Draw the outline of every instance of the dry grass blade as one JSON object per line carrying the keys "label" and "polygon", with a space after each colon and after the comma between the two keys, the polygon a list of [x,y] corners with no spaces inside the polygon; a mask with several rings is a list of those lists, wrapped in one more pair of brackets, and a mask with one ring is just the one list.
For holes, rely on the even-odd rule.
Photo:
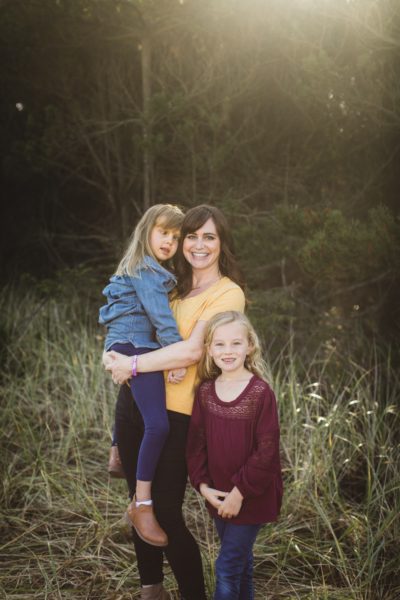
{"label": "dry grass blade", "polygon": [[[15,290],[6,290],[0,300],[3,338],[8,352],[2,356],[7,366],[1,380],[1,531],[0,596],[12,600],[31,598],[84,600],[89,599],[127,600],[136,597],[140,585],[130,533],[121,521],[127,498],[124,482],[110,481],[105,471],[116,390],[100,367],[102,342],[95,324],[96,314],[72,293],[67,300],[40,300],[32,290],[28,295]],[[285,476],[285,498],[280,522],[263,528],[255,546],[255,597],[271,600],[394,600],[400,596],[398,542],[400,538],[399,411],[400,380],[388,363],[379,362],[377,354],[368,369],[352,363],[347,371],[339,372],[317,359],[305,369],[294,356],[279,356],[271,367],[281,415],[283,468]],[[214,587],[214,563],[219,547],[207,513],[200,498],[189,489],[185,506],[186,518],[201,547],[209,595]],[[166,564],[166,585],[177,598],[176,584]]]}

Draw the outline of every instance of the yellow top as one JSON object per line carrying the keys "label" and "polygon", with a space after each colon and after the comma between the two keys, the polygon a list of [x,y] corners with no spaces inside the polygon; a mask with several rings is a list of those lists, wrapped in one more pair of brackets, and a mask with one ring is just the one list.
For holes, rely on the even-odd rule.
{"label": "yellow top", "polygon": [[[188,339],[198,321],[207,321],[214,315],[227,310],[233,310],[244,311],[245,299],[242,289],[227,277],[223,278],[198,295],[188,298],[176,299],[171,302],[171,307],[181,335],[184,340]],[[166,399],[167,409],[189,415],[192,411],[195,386],[197,382],[197,365],[191,365],[187,370],[184,380],[178,384],[170,384],[166,381]]]}

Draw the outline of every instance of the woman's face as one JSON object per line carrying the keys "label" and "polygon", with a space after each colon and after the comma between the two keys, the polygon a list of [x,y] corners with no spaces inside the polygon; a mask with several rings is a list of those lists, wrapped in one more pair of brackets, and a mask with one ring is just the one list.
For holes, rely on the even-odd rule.
{"label": "woman's face", "polygon": [[187,234],[183,241],[183,254],[185,258],[194,270],[211,270],[215,269],[216,275],[219,271],[219,260],[221,249],[221,243],[214,222],[211,217],[201,227],[194,232]]}

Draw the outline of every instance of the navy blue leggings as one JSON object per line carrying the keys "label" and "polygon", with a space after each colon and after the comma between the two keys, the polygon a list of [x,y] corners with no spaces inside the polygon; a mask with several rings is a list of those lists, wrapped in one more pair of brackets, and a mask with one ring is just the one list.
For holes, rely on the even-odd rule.
{"label": "navy blue leggings", "polygon": [[[133,398],[141,414],[144,424],[144,433],[140,447],[137,462],[136,479],[143,481],[153,481],[156,467],[163,447],[169,432],[169,422],[166,409],[164,376],[161,371],[146,373],[140,373],[130,379],[130,387]],[[129,344],[113,344],[111,349],[124,355],[129,356],[143,354],[153,351],[148,348],[137,348]],[[118,436],[116,440],[118,445]]]}

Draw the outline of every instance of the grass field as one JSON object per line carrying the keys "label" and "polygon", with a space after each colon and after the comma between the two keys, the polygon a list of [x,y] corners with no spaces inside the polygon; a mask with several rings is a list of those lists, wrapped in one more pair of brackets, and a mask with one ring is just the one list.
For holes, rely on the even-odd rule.
{"label": "grass field", "polygon": [[[106,468],[116,389],[100,367],[102,344],[93,308],[73,296],[42,300],[36,292],[6,289],[0,297],[3,376],[1,380],[1,534],[0,597],[14,600],[27,598],[128,600],[138,595],[138,575],[129,532],[121,518],[128,501],[124,481],[108,480]],[[306,366],[295,356],[280,356],[270,366],[272,383],[278,397],[281,421],[285,495],[280,522],[264,528],[257,539],[255,575],[257,599],[392,600],[400,599],[400,479],[400,426],[399,411],[400,379],[388,360],[372,349],[363,367],[350,361],[316,357]],[[188,522],[201,545],[209,595],[213,588],[213,565],[217,550],[215,537],[201,499],[189,489],[185,509]],[[166,564],[166,587],[178,598],[174,580]]]}

